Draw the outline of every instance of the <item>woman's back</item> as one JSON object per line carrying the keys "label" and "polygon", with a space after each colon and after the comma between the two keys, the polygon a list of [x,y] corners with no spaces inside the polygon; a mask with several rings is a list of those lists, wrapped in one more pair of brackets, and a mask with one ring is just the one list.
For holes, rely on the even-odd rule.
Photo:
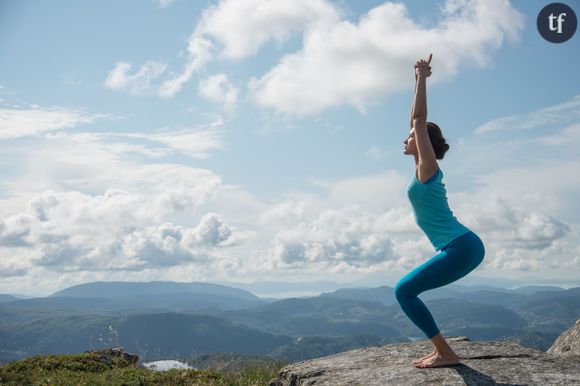
{"label": "woman's back", "polygon": [[407,190],[407,195],[411,203],[416,221],[419,226],[425,233],[434,247],[436,251],[440,250],[451,241],[465,233],[471,231],[458,221],[449,207],[444,183],[442,182],[443,174],[439,167],[434,175],[424,183],[419,182],[415,173],[408,185]]}

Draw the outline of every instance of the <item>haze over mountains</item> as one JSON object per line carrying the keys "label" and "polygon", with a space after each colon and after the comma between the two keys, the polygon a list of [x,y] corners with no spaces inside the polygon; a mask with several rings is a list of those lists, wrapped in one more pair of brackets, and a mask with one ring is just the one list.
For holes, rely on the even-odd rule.
{"label": "haze over mountains", "polygon": [[[395,299],[392,287],[384,286],[373,288],[344,288],[310,297],[279,299],[261,298],[244,289],[209,283],[150,282],[146,283],[96,282],[73,286],[43,298],[21,299],[8,295],[0,295],[0,363],[40,353],[68,353],[117,346],[136,353],[144,360],[182,359],[201,354],[223,352],[267,355],[291,361],[306,359],[356,348],[425,338],[408,319]],[[445,336],[464,335],[473,340],[487,340],[514,339],[525,345],[544,350],[580,316],[580,287],[564,289],[558,287],[528,286],[512,289],[490,286],[471,286],[451,285],[422,293],[420,297],[428,305]]]}

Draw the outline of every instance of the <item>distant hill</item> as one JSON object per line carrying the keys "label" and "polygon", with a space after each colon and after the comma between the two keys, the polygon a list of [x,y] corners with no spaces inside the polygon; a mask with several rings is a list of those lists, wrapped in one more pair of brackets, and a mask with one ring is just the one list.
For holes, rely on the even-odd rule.
{"label": "distant hill", "polygon": [[235,297],[246,300],[255,301],[260,301],[260,298],[248,291],[241,289],[216,284],[196,282],[188,283],[166,282],[162,281],[142,282],[98,282],[86,283],[70,287],[55,293],[51,296],[83,297],[112,299],[120,297],[151,295],[167,295],[179,293],[187,293],[206,294]]}
{"label": "distant hill", "polygon": [[94,314],[113,315],[135,313],[168,312],[203,313],[213,314],[224,310],[249,308],[269,303],[245,290],[207,283],[183,283],[161,282],[140,283],[118,282],[96,282],[78,285],[57,292],[47,297],[20,299],[13,297],[8,301],[0,302],[0,324],[17,323],[22,321],[48,317],[78,314]]}
{"label": "distant hill", "polygon": [[91,314],[112,314],[123,309],[122,306],[110,300],[104,299],[57,297],[59,298],[36,298],[16,301],[0,304],[0,325],[19,324],[31,320],[69,316]]}
{"label": "distant hill", "polygon": [[507,288],[489,285],[477,285],[469,286],[452,283],[448,285],[441,288],[447,288],[457,292],[464,293],[468,293],[480,291],[496,291],[500,292],[504,291],[508,292],[513,291]]}
{"label": "distant hill", "polygon": [[353,300],[376,301],[386,305],[395,304],[396,300],[394,296],[393,288],[388,286],[382,286],[377,288],[343,288],[330,292],[326,292],[319,295],[319,297],[328,297]]}
{"label": "distant hill", "polygon": [[302,298],[286,299],[250,309],[235,311],[226,311],[220,314],[226,318],[272,333],[286,334],[294,337],[307,336],[341,336],[359,333],[369,333],[389,338],[401,336],[392,326],[384,305],[378,302],[357,300],[342,299],[329,297]]}
{"label": "distant hill", "polygon": [[124,314],[161,312],[175,312],[216,314],[223,310],[251,308],[267,302],[245,300],[237,297],[216,295],[200,293],[178,293],[176,294],[120,296],[113,298],[100,298],[57,296],[13,301],[0,304],[0,320],[0,324],[12,323],[41,318],[80,314],[100,314],[110,316]]}
{"label": "distant hill", "polygon": [[547,351],[554,343],[560,334],[556,332],[535,331],[534,330],[530,331],[519,331],[515,334],[509,339],[519,343],[524,346],[528,347],[532,347],[542,351]]}
{"label": "distant hill", "polygon": [[[497,287],[479,285],[470,287],[454,285],[450,285],[426,291],[420,294],[420,298],[424,301],[447,298],[454,298],[479,303],[500,305],[510,308],[520,307],[534,299],[550,297],[566,291],[560,287],[536,286],[523,287],[513,290]],[[346,299],[378,301],[386,305],[398,304],[394,295],[394,287],[382,286],[377,288],[345,288],[326,293],[322,293],[320,297],[333,297]]]}
{"label": "distant hill", "polygon": [[539,292],[560,292],[566,290],[562,288],[555,286],[522,286],[524,287],[520,287],[513,289],[513,291],[518,293],[530,295]]}
{"label": "distant hill", "polygon": [[4,351],[18,351],[27,356],[39,353],[70,353],[116,346],[121,346],[148,361],[176,357],[187,357],[199,352],[224,352],[266,354],[278,347],[289,343],[293,340],[287,336],[271,334],[226,320],[204,315],[192,315],[176,313],[159,313],[155,314],[131,315],[112,318],[95,315],[83,316],[73,316],[29,321],[18,325],[5,326],[0,331],[0,336]]}
{"label": "distant hill", "polygon": [[533,328],[555,332],[560,332],[580,317],[580,287],[575,287],[559,292],[554,293],[544,292],[540,298],[532,300],[521,306],[516,309],[517,312],[525,316],[534,317]]}
{"label": "distant hill", "polygon": [[[394,288],[389,286],[382,286],[375,288],[342,288],[332,292],[322,293],[319,297],[329,297],[345,299],[369,301],[376,301],[388,306],[389,305],[398,304],[394,294]],[[461,292],[446,287],[442,287],[429,291],[427,291],[421,295],[421,298],[425,300],[461,296]]]}
{"label": "distant hill", "polygon": [[0,303],[4,302],[8,302],[16,300],[18,300],[18,298],[14,296],[5,294],[0,294]]}
{"label": "distant hill", "polygon": [[[178,283],[158,282],[144,283],[98,282],[71,287],[44,298],[18,299],[0,303],[0,361],[34,353],[61,352],[74,352],[120,345],[131,351],[141,351],[146,358],[161,359],[178,356],[184,358],[196,353],[220,351],[261,354],[276,353],[294,358],[307,358],[311,355],[380,342],[404,342],[417,338],[424,339],[422,332],[410,321],[394,298],[393,288],[386,286],[375,288],[345,288],[313,297],[284,299],[268,302],[242,289],[204,283]],[[580,317],[580,287],[565,290],[552,287],[531,286],[512,290],[488,286],[463,287],[447,286],[420,294],[420,298],[426,303],[445,336],[454,335],[468,336],[472,340],[518,339],[535,347],[546,347],[555,335],[564,331],[572,322]]]}
{"label": "distant hill", "polygon": [[117,325],[113,327],[118,333],[120,345],[143,355],[152,355],[157,358],[163,358],[178,355],[187,356],[197,352],[224,352],[266,354],[278,347],[291,341],[290,337],[282,335],[275,335],[219,318],[202,315],[191,315],[175,313],[164,313],[162,314],[132,315],[117,319]]}
{"label": "distant hill", "polygon": [[[354,349],[381,345],[391,343],[391,339],[385,338],[371,334],[359,334],[361,333],[348,336],[332,337],[322,337],[318,336],[310,337],[302,337],[294,339],[292,343],[278,348],[268,355],[286,361],[292,362],[310,359],[334,354]],[[395,342],[400,342],[400,340],[392,340]]]}
{"label": "distant hill", "polygon": [[[507,331],[515,331],[526,327],[527,321],[521,317],[515,312],[502,306],[475,303],[463,300],[448,298],[425,301],[426,306],[428,307],[444,336],[466,328],[486,329],[486,336],[479,338],[490,339],[499,339],[505,335]],[[424,334],[409,319],[398,304],[387,307],[387,314],[391,321],[391,326],[405,336],[419,337],[423,340]],[[474,340],[478,338],[468,334],[463,334]]]}

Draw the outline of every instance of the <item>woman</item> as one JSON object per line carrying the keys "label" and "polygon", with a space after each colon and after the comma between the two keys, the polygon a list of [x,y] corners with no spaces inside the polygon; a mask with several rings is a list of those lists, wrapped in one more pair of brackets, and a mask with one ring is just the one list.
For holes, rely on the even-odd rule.
{"label": "woman", "polygon": [[483,260],[485,252],[481,239],[474,233],[458,221],[448,206],[445,187],[442,181],[443,174],[436,160],[442,159],[449,146],[443,137],[440,129],[436,124],[427,121],[426,80],[431,74],[430,65],[432,54],[427,61],[419,60],[415,65],[415,90],[411,115],[411,130],[408,138],[404,141],[405,147],[404,154],[414,156],[415,164],[414,174],[407,188],[407,194],[411,203],[416,221],[438,253],[400,279],[394,290],[396,298],[404,312],[419,329],[431,340],[435,347],[433,352],[415,361],[414,365],[421,368],[460,364],[457,356],[442,336],[430,312],[417,295],[427,290],[443,286],[462,278],[477,267]]}

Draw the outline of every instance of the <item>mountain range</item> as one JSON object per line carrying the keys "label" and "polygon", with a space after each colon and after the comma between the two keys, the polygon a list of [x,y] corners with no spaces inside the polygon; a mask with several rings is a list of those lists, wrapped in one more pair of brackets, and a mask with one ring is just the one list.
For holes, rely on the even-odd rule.
{"label": "mountain range", "polygon": [[[281,299],[261,298],[245,289],[210,283],[181,283],[156,281],[147,283],[111,282],[86,283],[67,288],[46,297],[23,299],[8,295],[0,295],[0,363],[42,353],[69,353],[115,346],[121,346],[138,354],[143,360],[182,359],[205,353],[250,353],[274,357],[284,360],[302,360],[360,347],[426,339],[402,311],[394,296],[393,288],[388,286],[352,288],[343,288],[316,296]],[[420,297],[430,309],[444,336],[464,335],[473,340],[514,339],[525,345],[544,350],[580,316],[580,287],[566,289],[550,286],[529,286],[512,289],[490,286],[472,286],[450,285],[422,293]]]}

